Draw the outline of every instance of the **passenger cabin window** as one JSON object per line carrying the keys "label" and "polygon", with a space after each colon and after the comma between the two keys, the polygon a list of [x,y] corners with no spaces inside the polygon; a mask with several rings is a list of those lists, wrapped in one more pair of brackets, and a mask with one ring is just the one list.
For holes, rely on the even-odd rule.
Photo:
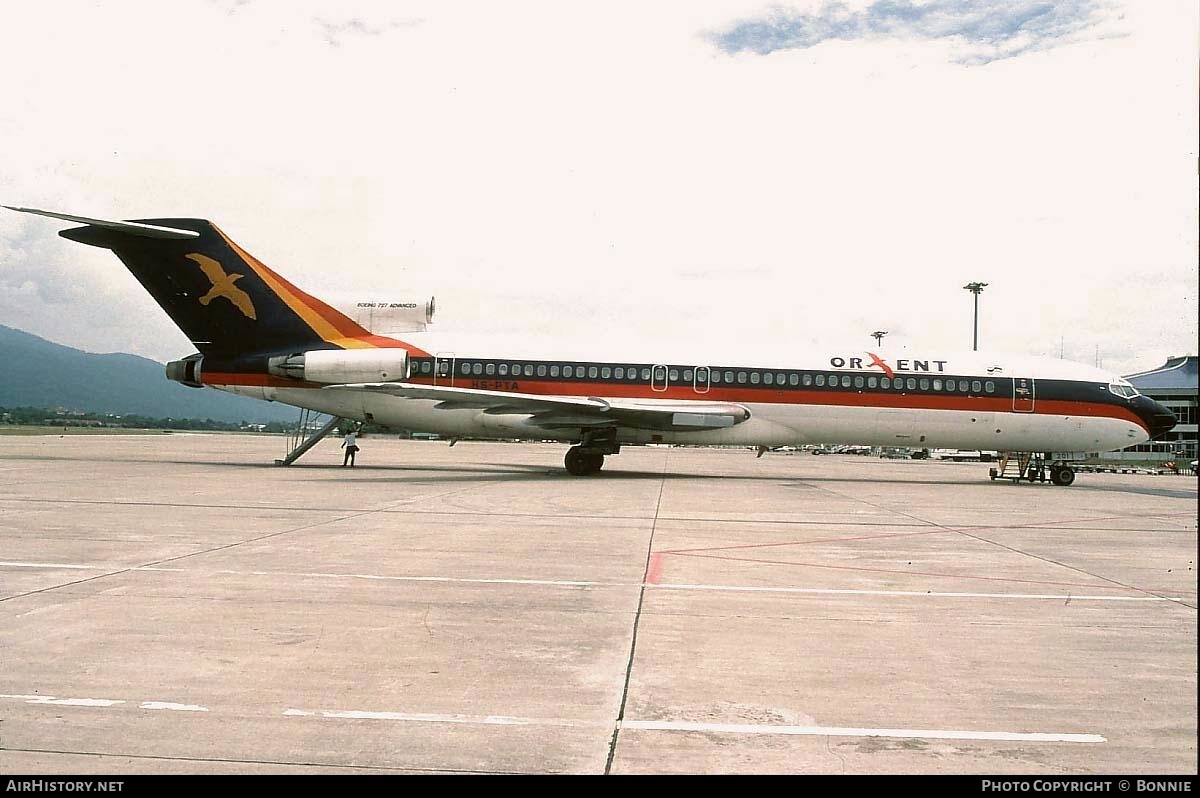
{"label": "passenger cabin window", "polygon": [[482,364],[478,363],[474,363],[472,366],[472,374],[477,376],[482,375],[483,370],[482,368]]}
{"label": "passenger cabin window", "polygon": [[757,372],[750,372],[750,382],[756,385],[760,383],[760,374]]}
{"label": "passenger cabin window", "polygon": [[595,366],[589,366],[588,369],[588,378],[595,379],[598,375],[598,368]]}
{"label": "passenger cabin window", "polygon": [[842,387],[847,388],[851,387],[852,381],[849,375],[841,377],[841,383]]}
{"label": "passenger cabin window", "polygon": [[[793,373],[789,375],[789,384],[792,386],[797,386],[800,381],[799,375]],[[809,381],[804,384],[809,384]]]}
{"label": "passenger cabin window", "polygon": [[625,371],[624,367],[616,367],[615,372],[615,379],[624,379]]}
{"label": "passenger cabin window", "polygon": [[908,378],[905,380],[907,389],[911,391],[916,389],[917,383],[915,378]]}
{"label": "passenger cabin window", "polygon": [[993,381],[987,381],[985,384],[985,391],[988,393],[994,393],[995,385]]}
{"label": "passenger cabin window", "polygon": [[855,376],[854,379],[854,387],[860,389],[864,387],[864,378],[861,376]]}
{"label": "passenger cabin window", "polygon": [[690,369],[685,369],[683,373],[683,380],[689,382],[693,381],[693,371]]}
{"label": "passenger cabin window", "polygon": [[485,373],[490,376],[494,376],[495,372],[495,364],[491,363],[487,363],[485,367]]}
{"label": "passenger cabin window", "polygon": [[429,361],[425,361],[422,365],[421,369],[423,374],[430,374],[432,371],[432,363]]}
{"label": "passenger cabin window", "polygon": [[882,377],[880,380],[880,387],[884,389],[889,389],[891,386],[891,382],[890,378],[886,377]]}
{"label": "passenger cabin window", "polygon": [[537,376],[542,377],[546,376],[547,372],[547,367],[543,364],[538,365],[536,370]]}
{"label": "passenger cabin window", "polygon": [[938,379],[934,379],[932,384],[935,391],[939,391],[943,390],[943,384],[942,380]]}
{"label": "passenger cabin window", "polygon": [[747,381],[747,377],[746,372],[740,370],[737,374],[737,380],[738,384],[745,384]]}
{"label": "passenger cabin window", "polygon": [[678,381],[679,377],[678,369],[673,368],[669,370],[669,378],[671,382]]}
{"label": "passenger cabin window", "polygon": [[470,375],[470,364],[466,362],[462,362],[460,369],[462,374],[466,375]]}
{"label": "passenger cabin window", "polygon": [[825,375],[821,374],[817,374],[815,378],[815,382],[816,386],[820,387],[824,387],[825,383]]}
{"label": "passenger cabin window", "polygon": [[534,368],[532,364],[527,364],[523,366],[523,370],[524,376],[528,377],[532,377],[534,374]]}
{"label": "passenger cabin window", "polygon": [[563,376],[566,378],[572,378],[574,375],[574,367],[571,365],[564,365],[563,368]]}
{"label": "passenger cabin window", "polygon": [[873,389],[877,387],[878,377],[872,376],[867,378],[867,387]]}
{"label": "passenger cabin window", "polygon": [[732,383],[734,380],[734,373],[731,371],[724,371],[724,381],[727,383]]}
{"label": "passenger cabin window", "polygon": [[550,368],[550,375],[553,377],[558,377],[560,373],[560,367],[557,365],[552,365]]}
{"label": "passenger cabin window", "polygon": [[647,367],[641,369],[640,377],[644,381],[650,379],[651,369]]}
{"label": "passenger cabin window", "polygon": [[920,390],[925,391],[929,389],[929,380],[926,378],[922,378],[919,382]]}
{"label": "passenger cabin window", "polygon": [[719,371],[714,370],[710,372],[710,384],[721,384],[721,375]]}
{"label": "passenger cabin window", "polygon": [[803,385],[807,387],[813,385],[813,378],[811,374],[803,374]]}
{"label": "passenger cabin window", "polygon": [[971,393],[977,393],[981,392],[982,388],[982,384],[980,380],[975,380],[971,382]]}
{"label": "passenger cabin window", "polygon": [[603,367],[601,370],[601,377],[606,380],[611,378],[612,374],[611,367]]}

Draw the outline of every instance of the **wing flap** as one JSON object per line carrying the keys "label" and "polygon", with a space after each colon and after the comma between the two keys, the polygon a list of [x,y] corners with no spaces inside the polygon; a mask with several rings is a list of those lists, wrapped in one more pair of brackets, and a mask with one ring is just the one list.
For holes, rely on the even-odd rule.
{"label": "wing flap", "polygon": [[675,400],[646,400],[608,399],[597,397],[550,396],[444,386],[421,385],[409,383],[355,383],[327,387],[340,390],[354,390],[412,399],[436,400],[435,409],[475,409],[489,415],[528,415],[530,423],[547,428],[595,426],[613,426],[664,431],[698,431],[730,427],[750,419],[750,411],[740,404]]}

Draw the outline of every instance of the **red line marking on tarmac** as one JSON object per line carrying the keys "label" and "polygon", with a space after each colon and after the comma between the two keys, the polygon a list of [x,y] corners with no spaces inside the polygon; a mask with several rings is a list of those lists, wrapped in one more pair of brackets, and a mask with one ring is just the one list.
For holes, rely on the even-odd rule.
{"label": "red line marking on tarmac", "polygon": [[662,550],[657,554],[679,554],[695,552],[761,548],[815,544],[820,543],[857,541],[864,540],[896,538],[911,536],[954,533],[958,530],[938,528],[919,532],[911,532],[845,537],[826,538],[810,540],[757,544],[747,544],[715,547],[673,550]]}
{"label": "red line marking on tarmac", "polygon": [[[1129,515],[1089,518],[1079,518],[1056,520],[1037,521],[1024,524],[986,525],[975,526],[969,525],[945,525],[947,529],[955,531],[976,531],[1000,529],[1025,530],[1030,529],[1039,529],[1054,525],[1077,523],[1089,523],[1112,520],[1128,521],[1139,517]],[[1166,519],[1180,517],[1192,517],[1194,513],[1173,513],[1142,516],[1147,518]]]}
{"label": "red line marking on tarmac", "polygon": [[[805,545],[821,543],[844,542],[963,532],[996,529],[1037,529],[1048,525],[1115,520],[1129,520],[1130,516],[1109,516],[1096,518],[1082,518],[1032,522],[1028,524],[971,526],[967,525],[945,525],[935,529],[916,532],[903,532],[886,534],[840,537],[758,544],[747,544],[668,550],[662,550],[656,554],[680,554],[696,552],[762,548]],[[1161,514],[1153,517],[1163,518],[1172,517],[1190,517],[1192,513],[1179,513],[1177,514]]]}
{"label": "red line marking on tarmac", "polygon": [[826,569],[925,576],[930,577],[999,582],[1009,582],[1095,589],[1123,590],[1138,589],[1122,585],[1110,585],[1011,578],[929,572],[855,566],[843,566],[804,562],[763,560],[703,554],[683,554],[682,556],[717,559],[759,564],[783,565]]}
{"label": "red line marking on tarmac", "polygon": [[648,563],[644,581],[648,584],[659,584],[662,576],[662,553],[653,553]]}

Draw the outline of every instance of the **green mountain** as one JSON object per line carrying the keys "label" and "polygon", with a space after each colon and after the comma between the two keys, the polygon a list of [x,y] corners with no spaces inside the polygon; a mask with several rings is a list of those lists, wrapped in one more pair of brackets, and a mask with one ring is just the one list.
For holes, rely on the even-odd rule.
{"label": "green mountain", "polygon": [[189,418],[236,422],[266,423],[272,421],[295,422],[299,411],[287,406],[241,397],[211,389],[193,389],[167,380],[162,363],[129,354],[95,354],[60,345],[0,324],[0,407],[46,407],[100,413],[135,414],[158,418]]}

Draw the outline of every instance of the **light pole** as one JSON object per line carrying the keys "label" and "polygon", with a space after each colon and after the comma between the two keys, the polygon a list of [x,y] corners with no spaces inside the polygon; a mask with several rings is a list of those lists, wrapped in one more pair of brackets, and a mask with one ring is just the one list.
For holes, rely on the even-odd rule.
{"label": "light pole", "polygon": [[878,346],[880,346],[882,342],[882,338],[889,332],[887,331],[878,330],[871,333],[871,336],[875,338]]}
{"label": "light pole", "polygon": [[974,352],[978,350],[978,301],[979,295],[988,284],[981,282],[972,282],[962,287],[974,294],[974,324],[973,347]]}

